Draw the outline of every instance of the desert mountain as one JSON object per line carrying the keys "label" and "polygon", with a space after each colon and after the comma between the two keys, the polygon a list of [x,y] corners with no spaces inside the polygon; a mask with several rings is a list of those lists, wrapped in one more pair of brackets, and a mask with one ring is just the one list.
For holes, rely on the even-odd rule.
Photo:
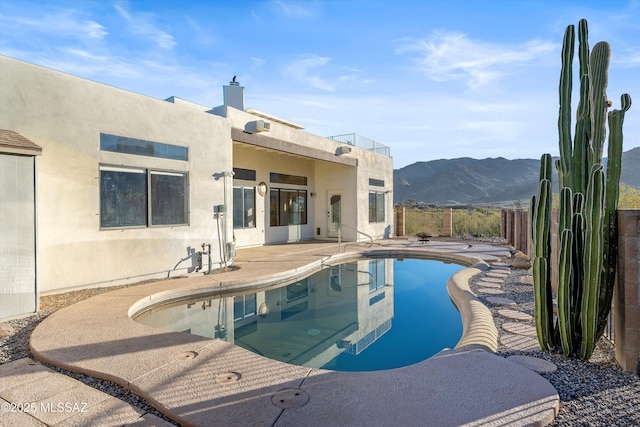
{"label": "desert mountain", "polygon": [[[394,171],[394,203],[413,201],[431,204],[512,204],[519,201],[526,205],[537,189],[540,159],[520,159],[510,160],[503,158],[474,159],[470,158],[459,158],[457,159],[428,161],[415,163]],[[623,165],[621,182],[627,185],[640,188],[640,146],[623,153]]]}

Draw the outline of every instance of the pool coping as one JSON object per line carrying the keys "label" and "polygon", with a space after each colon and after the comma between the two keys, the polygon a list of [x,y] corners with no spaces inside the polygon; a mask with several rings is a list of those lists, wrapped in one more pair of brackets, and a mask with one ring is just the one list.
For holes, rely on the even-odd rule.
{"label": "pool coping", "polygon": [[[38,359],[58,367],[112,381],[139,394],[160,411],[183,425],[210,425],[211,416],[245,425],[295,425],[313,418],[344,420],[359,413],[366,419],[380,409],[371,405],[383,390],[396,389],[424,395],[415,401],[401,397],[391,398],[385,394],[385,402],[405,411],[388,419],[396,422],[401,419],[410,425],[420,419],[411,417],[428,411],[430,419],[440,419],[439,425],[456,425],[479,420],[490,424],[492,419],[543,425],[553,420],[559,406],[559,398],[551,385],[536,374],[493,354],[497,347],[497,331],[490,312],[468,288],[469,279],[489,266],[480,256],[470,256],[458,249],[452,252],[430,251],[423,247],[391,247],[388,241],[383,249],[346,252],[325,248],[318,254],[292,264],[285,253],[286,262],[269,255],[263,262],[280,263],[280,269],[268,270],[265,263],[258,266],[267,273],[260,276],[228,273],[151,283],[106,293],[66,308],[51,315],[34,330],[30,343],[31,350]],[[363,257],[363,253],[452,261],[469,266],[450,277],[447,286],[452,300],[463,318],[463,336],[454,350],[446,350],[418,364],[392,370],[358,373],[328,371],[295,366],[267,359],[225,342],[176,332],[162,331],[136,323],[129,316],[144,306],[195,293],[256,289],[309,274],[325,265]],[[495,375],[503,377],[501,400],[482,407],[469,403],[466,410],[446,400],[462,401],[470,393],[476,403],[488,389],[496,390],[495,384],[484,384]],[[272,397],[283,390],[300,390],[309,396],[309,402],[299,407],[282,408],[274,404]],[[212,374],[238,373],[241,379],[233,384],[218,384]],[[449,392],[425,397],[425,390],[435,378],[440,378],[434,385],[439,388],[445,381]],[[476,366],[484,366],[484,375],[474,374]],[[337,418],[335,406],[343,408],[341,418]],[[335,390],[344,391],[333,396],[327,388]],[[354,395],[344,394],[350,389]]]}

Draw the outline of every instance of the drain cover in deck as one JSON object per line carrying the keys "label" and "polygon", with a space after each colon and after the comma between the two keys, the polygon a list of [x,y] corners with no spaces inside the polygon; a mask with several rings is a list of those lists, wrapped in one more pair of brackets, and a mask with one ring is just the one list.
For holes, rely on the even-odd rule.
{"label": "drain cover in deck", "polygon": [[192,359],[196,357],[197,357],[198,353],[194,351],[186,351],[179,353],[176,357],[177,360],[185,360]]}
{"label": "drain cover in deck", "polygon": [[298,388],[292,388],[290,389],[284,389],[279,391],[272,396],[272,403],[276,406],[283,409],[287,409],[301,407],[305,405],[308,402],[309,398],[308,394],[303,390]]}
{"label": "drain cover in deck", "polygon": [[241,374],[240,374],[236,372],[224,372],[222,373],[216,374],[214,378],[215,382],[219,384],[228,384],[237,382],[241,377]]}

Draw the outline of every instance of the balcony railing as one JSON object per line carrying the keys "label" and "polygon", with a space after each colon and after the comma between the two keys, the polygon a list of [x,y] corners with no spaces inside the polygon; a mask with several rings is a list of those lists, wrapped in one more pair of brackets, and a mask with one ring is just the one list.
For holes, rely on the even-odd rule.
{"label": "balcony railing", "polygon": [[387,146],[370,139],[354,133],[349,133],[351,134],[346,134],[328,137],[328,138],[341,143],[354,146],[368,150],[387,157],[391,157],[390,152],[390,147]]}

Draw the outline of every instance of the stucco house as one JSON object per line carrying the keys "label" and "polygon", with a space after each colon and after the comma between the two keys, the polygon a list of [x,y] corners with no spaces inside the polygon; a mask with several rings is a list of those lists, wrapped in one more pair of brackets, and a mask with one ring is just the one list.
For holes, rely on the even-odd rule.
{"label": "stucco house", "polygon": [[235,248],[318,239],[356,240],[390,237],[393,229],[392,193],[393,185],[393,164],[390,155],[305,132],[300,125],[245,107],[244,89],[235,79],[223,88],[223,105],[214,108],[197,105],[179,98],[155,99],[0,55],[0,321],[37,311],[39,295],[86,287],[109,286],[154,278],[203,273],[232,264]]}

